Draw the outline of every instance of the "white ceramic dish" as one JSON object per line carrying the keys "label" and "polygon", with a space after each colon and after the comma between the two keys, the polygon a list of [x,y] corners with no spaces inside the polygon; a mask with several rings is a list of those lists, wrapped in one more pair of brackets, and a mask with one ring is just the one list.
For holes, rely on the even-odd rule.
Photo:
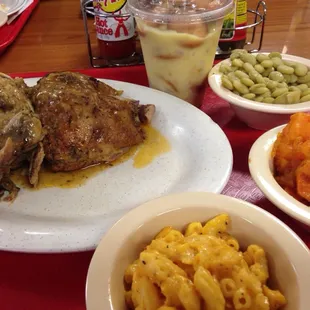
{"label": "white ceramic dish", "polygon": [[3,7],[5,8],[4,10],[8,16],[9,16],[17,12],[22,8],[26,1],[27,0],[0,0],[0,4],[5,6]]}
{"label": "white ceramic dish", "polygon": [[289,302],[285,310],[309,310],[310,297],[309,293],[310,281],[310,269],[306,267],[310,262],[310,253],[308,248],[292,230],[271,214],[249,203],[226,196],[209,193],[184,193],[160,198],[146,203],[128,213],[118,222],[112,228],[102,239],[93,256],[88,272],[86,290],[86,300],[87,310],[125,310],[123,286],[123,277],[125,269],[130,263],[138,257],[139,253],[162,228],[169,225],[181,230],[191,221],[205,221],[220,213],[226,212],[232,217],[232,228],[231,232],[240,242],[243,247],[255,243],[261,246],[266,250],[270,266],[271,276],[275,285],[284,293]]}
{"label": "white ceramic dish", "polygon": [[6,24],[6,23],[8,19],[8,15],[4,12],[0,10],[0,27],[1,27]]}
{"label": "white ceramic dish", "polygon": [[[250,127],[262,130],[268,130],[277,126],[287,123],[291,115],[298,112],[310,112],[310,101],[302,103],[289,105],[278,105],[265,103],[261,103],[246,99],[236,94],[221,86],[221,77],[222,73],[219,72],[220,65],[223,63],[230,63],[230,59],[226,59],[214,66],[210,72],[208,80],[211,88],[218,96],[229,102],[237,117],[244,122]],[[282,59],[289,60],[304,64],[310,68],[310,60],[292,55],[282,54]]]}
{"label": "white ceramic dish", "polygon": [[309,207],[298,201],[286,192],[276,181],[273,176],[273,161],[271,155],[272,149],[278,133],[286,126],[284,125],[273,129],[267,132],[257,139],[250,150],[249,159],[249,167],[251,175],[257,185],[269,200],[284,212],[296,219],[309,226],[310,226],[310,207]]}
{"label": "white ceramic dish", "polygon": [[[127,211],[148,200],[171,193],[186,191],[200,191],[221,192],[228,180],[232,170],[232,151],[229,143],[223,131],[205,114],[198,109],[175,97],[152,89],[132,84],[114,81],[105,81],[110,85],[118,89],[124,90],[124,96],[138,99],[143,104],[152,103],[156,105],[157,111],[151,124],[160,131],[169,141],[171,145],[171,151],[157,158],[149,165],[142,169],[134,169],[132,159],[110,168],[89,179],[87,183],[78,188],[63,189],[59,188],[47,188],[36,191],[21,190],[15,202],[11,205],[0,203],[0,248],[14,251],[37,252],[77,251],[95,248],[104,232]],[[38,79],[26,79],[27,85],[34,85]]]}

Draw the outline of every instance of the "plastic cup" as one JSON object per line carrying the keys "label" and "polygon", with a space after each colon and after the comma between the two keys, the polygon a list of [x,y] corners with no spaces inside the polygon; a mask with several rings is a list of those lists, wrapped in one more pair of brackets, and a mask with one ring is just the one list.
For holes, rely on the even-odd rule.
{"label": "plastic cup", "polygon": [[194,0],[190,1],[156,0],[128,0],[128,10],[135,16],[139,35],[150,87],[169,93],[199,107],[202,102],[202,95],[206,87],[208,73],[212,67],[222,27],[224,17],[233,10],[233,0]]}

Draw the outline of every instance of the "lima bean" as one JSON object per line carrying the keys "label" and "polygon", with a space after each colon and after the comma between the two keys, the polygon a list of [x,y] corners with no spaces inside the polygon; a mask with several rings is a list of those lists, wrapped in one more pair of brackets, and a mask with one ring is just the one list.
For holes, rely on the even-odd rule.
{"label": "lima bean", "polygon": [[244,63],[241,59],[235,59],[232,61],[232,65],[239,68],[242,68]]}
{"label": "lima bean", "polygon": [[222,76],[222,85],[226,88],[230,90],[233,90],[233,86],[232,82],[227,78],[228,77]]}
{"label": "lima bean", "polygon": [[277,67],[277,71],[281,72],[283,74],[287,74],[289,75],[294,73],[294,68],[290,67],[286,65],[280,65]]}
{"label": "lima bean", "polygon": [[268,88],[264,85],[266,84],[256,84],[252,86],[251,86],[249,90],[253,93],[257,95],[261,95],[267,92],[268,92]]}
{"label": "lima bean", "polygon": [[302,92],[301,97],[302,97],[306,96],[310,94],[310,90],[308,87],[308,89]]}
{"label": "lima bean", "polygon": [[271,52],[270,54],[269,52],[269,56],[268,54],[269,58],[271,58],[271,59],[276,57],[282,59],[282,55],[278,52]]}
{"label": "lima bean", "polygon": [[259,83],[265,83],[264,77],[260,74],[259,73],[256,77],[256,82]]}
{"label": "lima bean", "polygon": [[237,70],[234,72],[236,76],[240,79],[245,78],[249,78],[249,76],[244,72],[240,70]]}
{"label": "lima bean", "polygon": [[269,55],[261,54],[257,54],[256,58],[259,63],[260,61],[260,63],[264,61],[265,60],[269,60],[271,59],[267,56]]}
{"label": "lima bean", "polygon": [[284,80],[286,83],[290,83],[291,79],[291,76],[293,75],[283,74],[284,78]]}
{"label": "lima bean", "polygon": [[257,71],[253,70],[254,71],[250,71],[249,74],[250,79],[254,81],[254,82],[258,82],[256,80],[259,75],[260,75]]}
{"label": "lima bean", "polygon": [[303,96],[300,101],[301,102],[303,103],[304,102],[310,101],[310,95],[305,95],[307,96]]}
{"label": "lima bean", "polygon": [[269,57],[268,60],[264,60],[261,62],[261,66],[263,66],[265,68],[269,68],[273,67],[273,63],[271,59],[270,61]]}
{"label": "lima bean", "polygon": [[232,82],[235,80],[239,80],[236,76],[234,72],[231,72],[227,74],[228,79]]}
{"label": "lima bean", "polygon": [[272,97],[276,98],[282,95],[287,93],[288,91],[288,89],[286,88],[279,88],[275,90],[272,92]]}
{"label": "lima bean", "polygon": [[263,97],[266,98],[267,97],[271,97],[271,92],[268,90],[267,92],[263,93]]}
{"label": "lima bean", "polygon": [[254,101],[259,102],[263,102],[264,99],[263,96],[257,96],[254,100]]}
{"label": "lima bean", "polygon": [[229,64],[224,64],[224,63],[220,66],[219,70],[221,73],[228,74],[230,72],[232,72],[231,66],[227,65]]}
{"label": "lima bean", "polygon": [[244,63],[243,68],[248,74],[253,71],[255,71],[254,66],[249,63]]}
{"label": "lima bean", "polygon": [[294,71],[296,76],[297,76],[301,77],[306,75],[308,71],[307,65],[306,67],[304,64],[296,64],[295,67]]}
{"label": "lima bean", "polygon": [[287,60],[283,60],[284,64],[290,67],[293,67],[297,64],[295,62]]}
{"label": "lima bean", "polygon": [[262,74],[264,71],[265,70],[263,66],[259,64],[255,64],[257,65],[254,65],[254,69],[259,73]]}
{"label": "lima bean", "polygon": [[308,89],[308,88],[307,84],[298,84],[300,85],[296,86],[298,88],[302,91],[304,91]]}
{"label": "lima bean", "polygon": [[236,52],[232,53],[231,52],[230,59],[232,61],[236,59],[239,59],[240,57],[240,53]]}
{"label": "lima bean", "polygon": [[268,77],[270,73],[274,71],[274,68],[272,67],[268,68],[266,68],[262,74],[263,77]]}
{"label": "lima bean", "polygon": [[299,91],[292,91],[294,92],[290,92],[286,94],[287,105],[288,104],[295,104],[299,102],[301,96],[301,92]]}
{"label": "lima bean", "polygon": [[278,83],[278,82],[270,80],[270,79],[268,79],[269,81],[266,82],[267,89],[268,88],[271,90],[273,90],[277,87]]}
{"label": "lima bean", "polygon": [[282,82],[284,81],[284,77],[282,73],[277,71],[274,71],[269,74],[269,79],[270,79],[277,82]]}
{"label": "lima bean", "polygon": [[298,77],[294,74],[292,74],[291,77],[290,83],[293,84],[297,82]]}
{"label": "lima bean", "polygon": [[310,72],[308,72],[305,76],[301,77],[298,77],[297,82],[299,83],[306,84],[310,82]]}
{"label": "lima bean", "polygon": [[288,87],[287,83],[283,82],[279,83],[277,85],[278,88],[288,88]]}
{"label": "lima bean", "polygon": [[277,58],[273,58],[271,59],[273,63],[273,66],[276,68],[280,65],[284,64],[283,63],[282,59],[275,57]]}
{"label": "lima bean", "polygon": [[248,87],[243,84],[242,84],[240,80],[234,80],[232,83],[235,89],[240,93],[244,95],[244,94],[248,94],[249,92],[249,91]]}
{"label": "lima bean", "polygon": [[287,94],[285,93],[276,97],[273,103],[276,104],[287,104],[287,96],[286,96]]}
{"label": "lima bean", "polygon": [[241,82],[248,87],[250,87],[254,85],[254,82],[249,78],[241,78]]}
{"label": "lima bean", "polygon": [[245,54],[241,54],[240,58],[243,62],[248,63],[250,63],[253,67],[257,62],[255,56],[252,55],[247,53],[248,54],[243,53]]}
{"label": "lima bean", "polygon": [[242,97],[246,99],[251,100],[255,98],[256,96],[256,95],[252,93],[249,93],[242,96]]}
{"label": "lima bean", "polygon": [[266,97],[265,99],[264,97],[264,102],[267,103],[273,103],[275,99],[271,97]]}
{"label": "lima bean", "polygon": [[301,93],[301,90],[296,86],[289,86],[288,89],[290,91],[300,91]]}

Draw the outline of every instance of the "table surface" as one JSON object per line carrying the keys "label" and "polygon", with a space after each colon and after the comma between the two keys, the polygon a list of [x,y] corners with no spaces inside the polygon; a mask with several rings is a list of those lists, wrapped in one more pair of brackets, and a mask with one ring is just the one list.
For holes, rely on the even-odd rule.
{"label": "table surface", "polygon": [[[0,298],[1,310],[23,310],[52,309],[85,310],[84,295],[87,268],[93,253],[89,252],[66,254],[40,255],[0,252]],[[0,58],[0,71],[7,73],[21,72],[65,70],[90,68],[83,29],[79,0],[41,0],[39,5],[34,12],[15,42]],[[310,58],[310,2],[306,0],[267,0],[268,12],[263,47],[263,51],[278,51]],[[258,189],[252,189],[253,181],[248,177],[247,162],[247,155],[252,144],[262,132],[247,130],[245,125],[232,122],[230,128],[225,131],[230,141],[235,146],[234,153],[242,154],[239,162],[235,163],[234,181],[228,184],[225,194],[229,194],[234,190],[236,179],[243,183],[239,191],[239,198],[246,197],[251,191],[253,202],[273,213],[289,225],[310,245],[309,233],[303,228],[267,201]],[[110,78],[116,78],[120,76],[110,71],[106,76]],[[255,7],[256,0],[248,0],[249,7]],[[132,79],[137,78],[132,72]],[[128,74],[125,78],[131,80]],[[246,175],[246,179],[241,178]]]}
{"label": "table surface", "polygon": [[[39,5],[35,10],[19,36],[13,44],[0,59],[0,71],[7,73],[15,72],[44,71],[82,69],[90,67],[88,56],[79,0],[41,0]],[[277,51],[310,58],[310,2],[307,0],[266,0],[268,11],[263,46],[263,51]],[[248,0],[248,8],[256,8],[257,0]]]}

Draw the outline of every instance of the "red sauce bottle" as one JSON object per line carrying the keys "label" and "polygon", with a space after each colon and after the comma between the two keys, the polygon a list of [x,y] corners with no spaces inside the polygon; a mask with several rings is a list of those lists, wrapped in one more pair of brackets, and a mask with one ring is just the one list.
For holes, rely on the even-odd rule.
{"label": "red sauce bottle", "polygon": [[134,54],[136,45],[135,38],[135,28],[134,17],[126,11],[126,4],[127,0],[106,0],[102,1],[94,1],[95,19],[95,23],[100,55],[103,59],[112,60],[127,58]]}

